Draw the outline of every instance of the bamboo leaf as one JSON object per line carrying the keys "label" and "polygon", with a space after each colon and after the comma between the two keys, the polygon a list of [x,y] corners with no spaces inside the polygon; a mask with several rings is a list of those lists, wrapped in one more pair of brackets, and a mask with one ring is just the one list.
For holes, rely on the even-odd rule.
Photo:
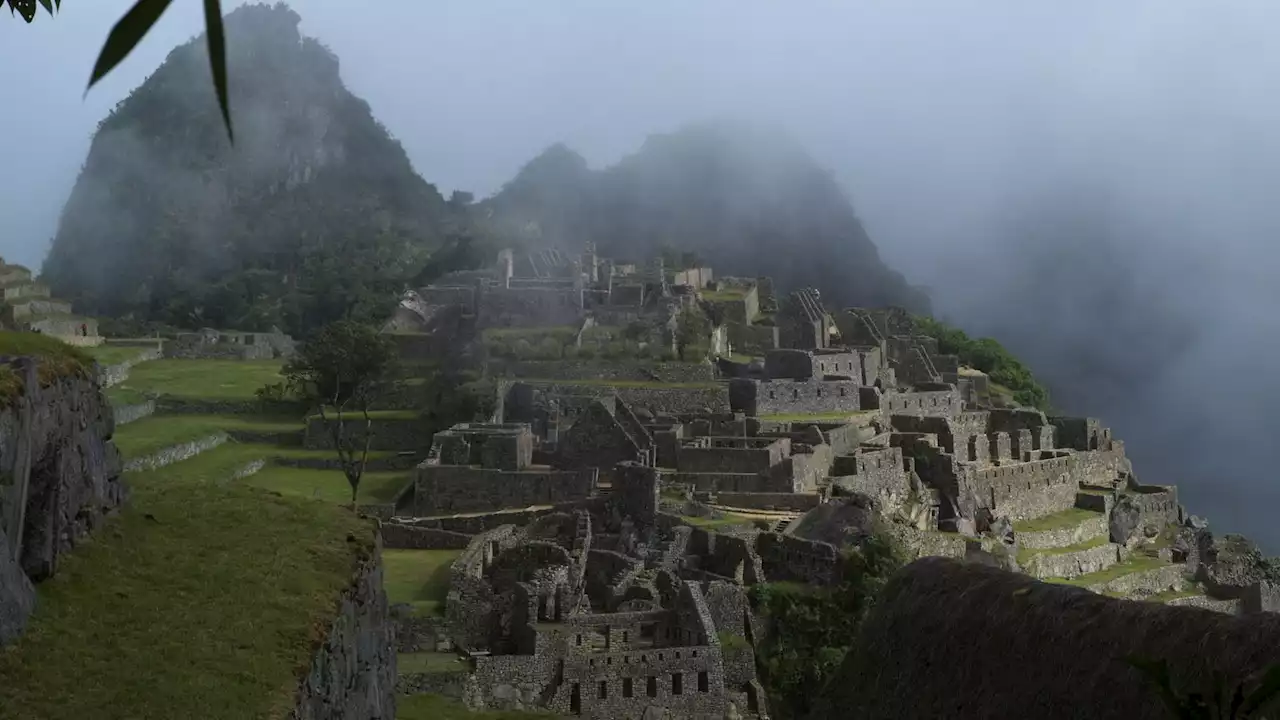
{"label": "bamboo leaf", "polygon": [[204,0],[207,42],[212,74],[217,98],[230,141],[234,144],[234,135],[230,116],[228,99],[225,36],[219,0]]}
{"label": "bamboo leaf", "polygon": [[1267,668],[1258,685],[1248,696],[1243,704],[1242,713],[1244,717],[1251,717],[1254,713],[1271,705],[1280,694],[1280,662]]}
{"label": "bamboo leaf", "polygon": [[138,0],[134,5],[116,24],[109,35],[95,64],[86,92],[127,57],[170,5],[171,0]]}
{"label": "bamboo leaf", "polygon": [[52,0],[39,0],[40,3],[51,16],[54,14],[54,9]]}
{"label": "bamboo leaf", "polygon": [[11,9],[11,14],[16,9],[17,13],[29,24],[34,20],[36,13],[36,5],[35,0],[9,0],[9,4]]}

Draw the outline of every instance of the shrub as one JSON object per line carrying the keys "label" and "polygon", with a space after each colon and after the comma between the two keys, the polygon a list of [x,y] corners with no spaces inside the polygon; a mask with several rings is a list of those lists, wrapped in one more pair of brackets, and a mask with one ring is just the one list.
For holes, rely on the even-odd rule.
{"label": "shrub", "polygon": [[961,330],[949,326],[932,318],[920,316],[914,318],[915,330],[937,340],[940,353],[957,355],[961,363],[987,374],[993,382],[1000,384],[1013,392],[1015,401],[1022,405],[1048,411],[1050,407],[1048,391],[1034,378],[1029,369],[995,340],[990,338],[973,339]]}

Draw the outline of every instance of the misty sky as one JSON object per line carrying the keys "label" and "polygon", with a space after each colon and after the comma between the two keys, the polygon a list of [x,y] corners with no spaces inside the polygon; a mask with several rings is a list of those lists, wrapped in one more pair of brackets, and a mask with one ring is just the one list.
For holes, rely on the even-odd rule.
{"label": "misty sky", "polygon": [[[1272,528],[1270,509],[1280,507],[1272,413],[1280,404],[1275,242],[1280,226],[1280,47],[1274,43],[1280,8],[1275,2],[1082,1],[928,2],[921,0],[789,2],[733,0],[384,2],[365,12],[337,0],[296,0],[304,29],[337,51],[346,83],[403,143],[420,174],[442,188],[491,193],[544,146],[564,140],[599,167],[638,147],[646,134],[717,117],[745,118],[784,126],[839,178],[886,259],[914,282],[932,287],[939,311],[979,330],[992,307],[1019,307],[1009,257],[1009,222],[1030,197],[1053,196],[1059,186],[1084,186],[1108,198],[1126,283],[1196,332],[1195,347],[1168,363],[1135,351],[1131,363],[1151,366],[1151,382],[1113,388],[1073,411],[1101,415],[1126,439],[1144,481],[1182,484],[1184,501],[1220,529],[1244,530],[1280,553],[1280,531]],[[84,83],[104,37],[131,0],[67,0],[59,18],[40,17],[32,26],[0,17],[0,72],[4,86],[0,254],[38,266],[97,122],[176,45],[202,30],[200,2],[179,0],[135,54],[82,102]],[[1035,307],[1019,308],[1021,348],[1060,354]],[[1055,316],[1079,323],[1084,342],[1121,348],[1133,337],[1110,331],[1088,336],[1089,316],[1073,317],[1069,296]]]}

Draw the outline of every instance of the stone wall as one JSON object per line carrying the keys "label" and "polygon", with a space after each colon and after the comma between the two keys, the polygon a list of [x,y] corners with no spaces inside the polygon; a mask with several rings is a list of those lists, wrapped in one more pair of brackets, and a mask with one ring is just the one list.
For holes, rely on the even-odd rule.
{"label": "stone wall", "polygon": [[[615,395],[632,408],[639,408],[678,415],[706,413],[727,413],[729,409],[729,398],[724,385],[717,383],[700,386],[665,386],[659,383],[642,387],[628,384],[612,385],[601,383],[575,383],[570,381],[547,383],[530,383],[547,398],[580,397],[609,398]],[[513,381],[503,381],[499,384],[498,397],[506,397]]]}
{"label": "stone wall", "polygon": [[574,325],[582,319],[583,311],[582,291],[571,288],[545,288],[541,287],[507,288],[490,286],[482,288],[479,294],[476,313],[478,326],[483,328],[498,327],[536,327]]}
{"label": "stone wall", "polygon": [[704,362],[587,361],[582,360],[529,361],[496,359],[488,361],[488,372],[495,377],[526,378],[546,380],[609,380],[675,383],[700,382],[713,382],[716,378],[715,366]]}
{"label": "stone wall", "polygon": [[822,414],[844,412],[854,413],[862,410],[860,384],[856,381],[826,381],[820,380],[798,381],[786,380],[762,381],[735,377],[729,384],[729,400],[731,410],[751,416],[761,416],[775,414]]}
{"label": "stone wall", "polygon": [[779,327],[771,325],[751,325],[742,323],[730,322],[726,324],[729,341],[735,352],[741,354],[762,354],[769,350],[778,348],[780,344]]}
{"label": "stone wall", "polygon": [[1171,717],[1152,682],[1129,664],[1128,657],[1168,662],[1173,686],[1183,693],[1211,693],[1215,675],[1220,673],[1229,689],[1280,660],[1280,615],[1234,617],[1208,610],[1115,599],[1068,586],[1036,582],[1025,576],[978,564],[927,557],[908,566],[891,579],[830,686],[831,692],[816,718],[951,718],[955,720],[1002,717],[1065,720],[1081,716],[1154,720]]}
{"label": "stone wall", "polygon": [[749,509],[769,510],[806,511],[816,506],[822,502],[821,495],[814,493],[762,493],[722,492],[715,495],[715,503],[727,507]]}
{"label": "stone wall", "polygon": [[470,535],[441,529],[391,521],[382,524],[382,534],[385,547],[393,549],[465,549],[472,539]]}
{"label": "stone wall", "polygon": [[832,585],[840,579],[842,570],[842,558],[838,550],[831,544],[772,533],[760,533],[757,537],[756,549],[759,555],[766,578],[769,582],[784,581],[807,583],[818,585]]}
{"label": "stone wall", "polygon": [[94,377],[63,377],[46,387],[39,386],[37,360],[22,358],[9,361],[26,389],[14,404],[0,412],[0,646],[20,636],[36,600],[31,585],[56,574],[59,558],[94,530],[125,500],[126,490],[121,480],[121,459],[111,439],[114,429],[110,408]]}
{"label": "stone wall", "polygon": [[597,474],[595,469],[560,471],[544,468],[520,471],[504,471],[478,467],[431,465],[424,465],[416,471],[414,498],[414,514],[420,516],[443,515],[461,513],[489,512],[511,508],[522,508],[533,505],[549,505],[587,498],[593,493]]}
{"label": "stone wall", "polygon": [[215,448],[227,441],[230,437],[225,433],[219,432],[208,436],[166,448],[148,455],[129,459],[124,466],[125,472],[134,472],[144,470],[151,470],[167,466],[188,459],[208,450]]}
{"label": "stone wall", "polygon": [[130,423],[150,416],[155,413],[156,405],[155,400],[149,400],[142,403],[127,405],[113,406],[112,409],[114,424],[118,426]]}
{"label": "stone wall", "polygon": [[99,382],[103,388],[111,387],[122,382],[127,378],[132,367],[143,362],[159,359],[162,355],[162,350],[157,346],[147,348],[139,347],[138,354],[135,358],[110,366],[98,366]]}
{"label": "stone wall", "polygon": [[391,619],[384,584],[384,570],[381,558],[381,539],[377,537],[370,555],[359,560],[351,583],[338,601],[335,617],[313,659],[308,674],[300,680],[294,711],[288,715],[289,720],[392,720],[397,712],[395,690],[397,675],[394,625]]}
{"label": "stone wall", "polygon": [[963,408],[963,402],[958,389],[918,392],[886,392],[881,401],[881,409],[890,414],[915,415],[949,417],[959,414]]}
{"label": "stone wall", "polygon": [[[396,450],[426,452],[430,448],[432,436],[425,422],[419,418],[387,418],[373,417],[368,426],[372,434],[369,446],[371,450]],[[323,419],[317,416],[307,418],[304,446],[309,449],[333,449],[333,439]],[[358,448],[363,446],[366,424],[360,413],[346,413],[344,420],[346,432]],[[330,422],[336,422],[331,414]]]}

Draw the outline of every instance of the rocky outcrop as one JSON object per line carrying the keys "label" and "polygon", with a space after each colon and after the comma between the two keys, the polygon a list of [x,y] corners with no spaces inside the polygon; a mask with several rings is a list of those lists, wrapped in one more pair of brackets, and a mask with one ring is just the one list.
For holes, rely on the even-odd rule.
{"label": "rocky outcrop", "polygon": [[397,676],[394,628],[384,587],[384,570],[381,556],[382,542],[379,534],[372,551],[359,562],[351,584],[340,598],[335,618],[322,645],[317,650],[308,673],[299,686],[296,708],[289,716],[290,720],[395,720],[395,689]]}
{"label": "rocky outcrop", "polygon": [[17,374],[25,391],[8,407],[0,412],[0,645],[20,636],[35,601],[29,586],[55,574],[60,557],[101,524],[105,516],[115,510],[125,499],[120,456],[111,440],[114,426],[111,410],[93,373],[62,377],[41,388],[38,361],[30,358],[10,359],[8,368]]}
{"label": "rocky outcrop", "polygon": [[1048,719],[1085,717],[1163,720],[1169,716],[1154,685],[1129,663],[1129,658],[1167,662],[1174,687],[1183,693],[1211,693],[1219,673],[1229,697],[1242,682],[1249,693],[1260,671],[1280,661],[1280,615],[1231,616],[1210,610],[1110,598],[1069,586],[1043,583],[1001,569],[929,557],[911,564],[892,577],[834,679],[819,718],[948,718],[958,720],[999,717]]}

